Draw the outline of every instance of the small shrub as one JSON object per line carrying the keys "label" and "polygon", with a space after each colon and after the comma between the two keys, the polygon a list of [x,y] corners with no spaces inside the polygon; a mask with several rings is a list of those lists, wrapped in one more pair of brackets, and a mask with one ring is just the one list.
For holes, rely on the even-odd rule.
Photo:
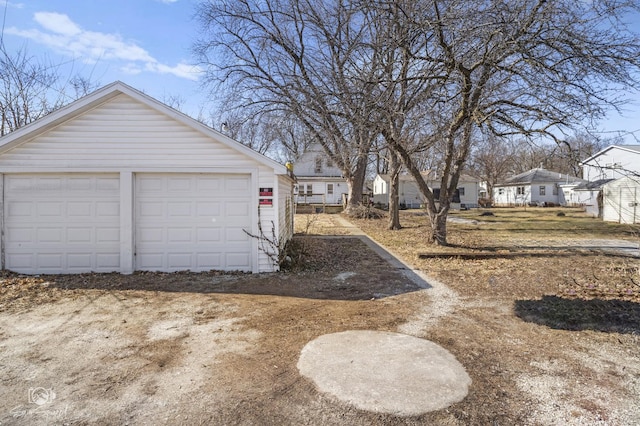
{"label": "small shrub", "polygon": [[382,218],[386,216],[385,212],[372,206],[366,205],[359,205],[354,207],[349,207],[346,211],[345,209],[345,213],[349,218],[358,219],[378,219]]}

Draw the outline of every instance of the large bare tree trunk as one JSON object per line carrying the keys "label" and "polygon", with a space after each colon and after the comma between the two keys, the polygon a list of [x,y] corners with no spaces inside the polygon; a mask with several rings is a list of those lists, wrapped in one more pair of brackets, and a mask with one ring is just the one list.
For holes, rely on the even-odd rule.
{"label": "large bare tree trunk", "polygon": [[347,211],[351,208],[356,207],[362,204],[363,194],[363,190],[366,174],[367,159],[363,156],[357,160],[355,172],[346,177],[346,178],[349,189],[347,204]]}

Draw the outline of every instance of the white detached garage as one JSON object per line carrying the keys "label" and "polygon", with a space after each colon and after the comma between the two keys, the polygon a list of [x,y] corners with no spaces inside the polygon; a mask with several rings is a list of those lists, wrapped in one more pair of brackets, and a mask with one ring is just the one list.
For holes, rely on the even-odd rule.
{"label": "white detached garage", "polygon": [[1,233],[0,259],[3,268],[23,273],[131,272],[135,270],[174,271],[240,270],[255,272],[273,271],[277,267],[267,254],[274,247],[247,234],[259,235],[258,220],[270,238],[273,230],[282,243],[292,237],[293,229],[292,204],[292,184],[285,167],[214,130],[121,83],[116,82],[0,139]]}

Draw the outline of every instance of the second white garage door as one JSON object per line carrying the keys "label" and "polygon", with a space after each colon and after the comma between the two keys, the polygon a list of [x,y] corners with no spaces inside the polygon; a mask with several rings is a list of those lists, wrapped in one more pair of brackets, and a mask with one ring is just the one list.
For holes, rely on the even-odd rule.
{"label": "second white garage door", "polygon": [[135,265],[137,270],[171,271],[188,270],[194,271],[221,270],[235,270],[252,271],[252,240],[243,230],[250,231],[252,226],[251,191],[251,175],[193,174],[146,174],[136,174],[135,185]]}

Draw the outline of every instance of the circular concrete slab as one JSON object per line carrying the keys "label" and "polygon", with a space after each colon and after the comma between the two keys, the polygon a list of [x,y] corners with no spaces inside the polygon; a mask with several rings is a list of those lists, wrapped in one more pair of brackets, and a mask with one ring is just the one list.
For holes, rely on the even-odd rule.
{"label": "circular concrete slab", "polygon": [[407,416],[417,415],[441,409],[461,400],[467,395],[471,380],[464,368],[449,351],[432,342],[403,334],[374,331],[347,331],[321,336],[307,344],[302,350],[297,366],[302,375],[311,379],[320,390],[364,410]]}

